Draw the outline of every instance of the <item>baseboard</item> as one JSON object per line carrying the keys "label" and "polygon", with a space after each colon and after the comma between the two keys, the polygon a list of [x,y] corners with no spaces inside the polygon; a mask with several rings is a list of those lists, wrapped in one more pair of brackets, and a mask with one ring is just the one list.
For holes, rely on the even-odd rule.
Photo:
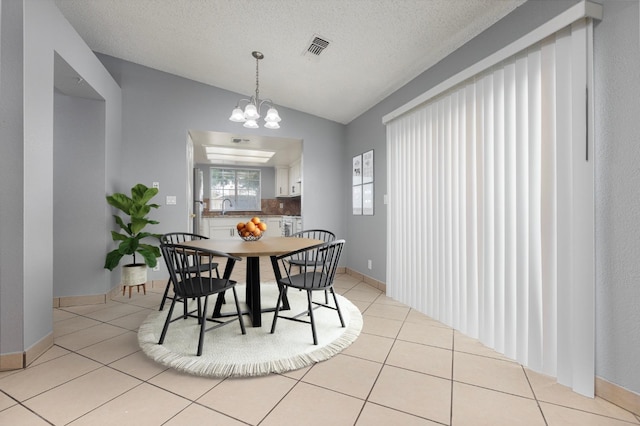
{"label": "baseboard", "polygon": [[23,351],[18,353],[0,354],[0,371],[14,370],[23,368],[24,364],[24,355]]}
{"label": "baseboard", "polygon": [[386,283],[377,280],[373,278],[352,269],[346,267],[346,273],[351,276],[362,281],[371,286],[386,293]]}
{"label": "baseboard", "polygon": [[53,332],[41,339],[40,341],[33,345],[25,352],[24,363],[25,368],[29,365],[53,346],[54,342]]}
{"label": "baseboard", "polygon": [[[102,304],[106,303],[107,299],[107,294],[102,294],[100,295],[69,296],[61,297],[57,298],[57,307],[67,307],[83,305],[89,305]],[[54,306],[56,306],[56,302],[54,298]]]}
{"label": "baseboard", "polygon": [[50,333],[39,341],[37,342],[24,352],[5,354],[0,355],[0,371],[16,370],[25,368],[52,347],[54,343],[53,333]]}
{"label": "baseboard", "polygon": [[[53,298],[53,308],[78,306],[83,305],[88,305],[103,304],[117,296],[122,294],[122,286],[118,285],[105,294],[77,296],[69,296]],[[150,282],[147,282],[147,287],[150,283],[153,286],[154,281]]]}
{"label": "baseboard", "polygon": [[599,377],[595,377],[595,395],[631,412],[636,415],[640,416],[640,394],[628,390]]}

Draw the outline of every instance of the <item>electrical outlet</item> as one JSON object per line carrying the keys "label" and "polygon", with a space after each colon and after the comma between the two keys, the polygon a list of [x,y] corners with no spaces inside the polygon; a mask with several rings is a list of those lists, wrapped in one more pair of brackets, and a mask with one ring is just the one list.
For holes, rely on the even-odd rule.
{"label": "electrical outlet", "polygon": [[372,268],[372,261],[370,258],[367,262],[368,266],[368,269],[371,270]]}
{"label": "electrical outlet", "polygon": [[155,188],[159,189],[159,182],[153,182],[152,187]]}
{"label": "electrical outlet", "polygon": [[282,209],[283,207],[283,203],[279,203],[279,208]]}
{"label": "electrical outlet", "polygon": [[175,196],[166,196],[166,205],[176,205],[177,203],[177,197]]}

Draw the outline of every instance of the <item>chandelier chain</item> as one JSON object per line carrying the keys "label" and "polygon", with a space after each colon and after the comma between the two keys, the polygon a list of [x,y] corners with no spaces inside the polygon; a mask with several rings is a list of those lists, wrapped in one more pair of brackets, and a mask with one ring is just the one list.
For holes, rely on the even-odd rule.
{"label": "chandelier chain", "polygon": [[258,57],[256,57],[256,91],[255,98],[256,106],[258,106],[259,102],[259,62],[260,58]]}

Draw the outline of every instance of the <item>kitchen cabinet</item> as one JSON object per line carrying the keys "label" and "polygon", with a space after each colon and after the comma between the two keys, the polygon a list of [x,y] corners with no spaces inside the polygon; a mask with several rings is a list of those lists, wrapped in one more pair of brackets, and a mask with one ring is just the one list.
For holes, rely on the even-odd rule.
{"label": "kitchen cabinet", "polygon": [[276,197],[285,197],[289,196],[289,167],[276,167],[276,183],[275,187],[276,191]]}
{"label": "kitchen cabinet", "polygon": [[[240,238],[237,232],[237,224],[241,222],[245,223],[251,220],[253,216],[234,216],[226,217],[220,216],[220,217],[207,218],[208,226],[208,237],[214,239],[227,240]],[[264,217],[260,219],[267,224],[267,230],[265,233],[266,236],[282,236],[281,223],[281,216],[276,216],[274,217]]]}
{"label": "kitchen cabinet", "polygon": [[246,222],[252,219],[249,217],[217,217],[209,219],[210,226],[209,227],[209,238],[216,239],[226,239],[226,240],[238,238],[236,225],[240,222]]}
{"label": "kitchen cabinet", "polygon": [[301,196],[301,161],[299,160],[293,163],[292,163],[289,169],[289,196]]}
{"label": "kitchen cabinet", "polygon": [[280,216],[276,217],[269,217],[264,220],[267,224],[266,236],[271,236],[273,237],[282,235],[282,230],[281,226],[282,222]]}

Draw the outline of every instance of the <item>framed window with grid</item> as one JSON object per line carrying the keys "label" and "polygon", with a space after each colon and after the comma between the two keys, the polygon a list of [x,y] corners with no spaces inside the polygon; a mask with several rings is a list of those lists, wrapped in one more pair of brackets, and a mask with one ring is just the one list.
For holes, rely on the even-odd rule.
{"label": "framed window with grid", "polygon": [[209,211],[221,211],[223,200],[230,199],[232,206],[225,206],[227,210],[248,211],[257,211],[261,210],[261,171],[256,169],[227,168],[217,167],[211,167],[210,172],[210,194]]}

